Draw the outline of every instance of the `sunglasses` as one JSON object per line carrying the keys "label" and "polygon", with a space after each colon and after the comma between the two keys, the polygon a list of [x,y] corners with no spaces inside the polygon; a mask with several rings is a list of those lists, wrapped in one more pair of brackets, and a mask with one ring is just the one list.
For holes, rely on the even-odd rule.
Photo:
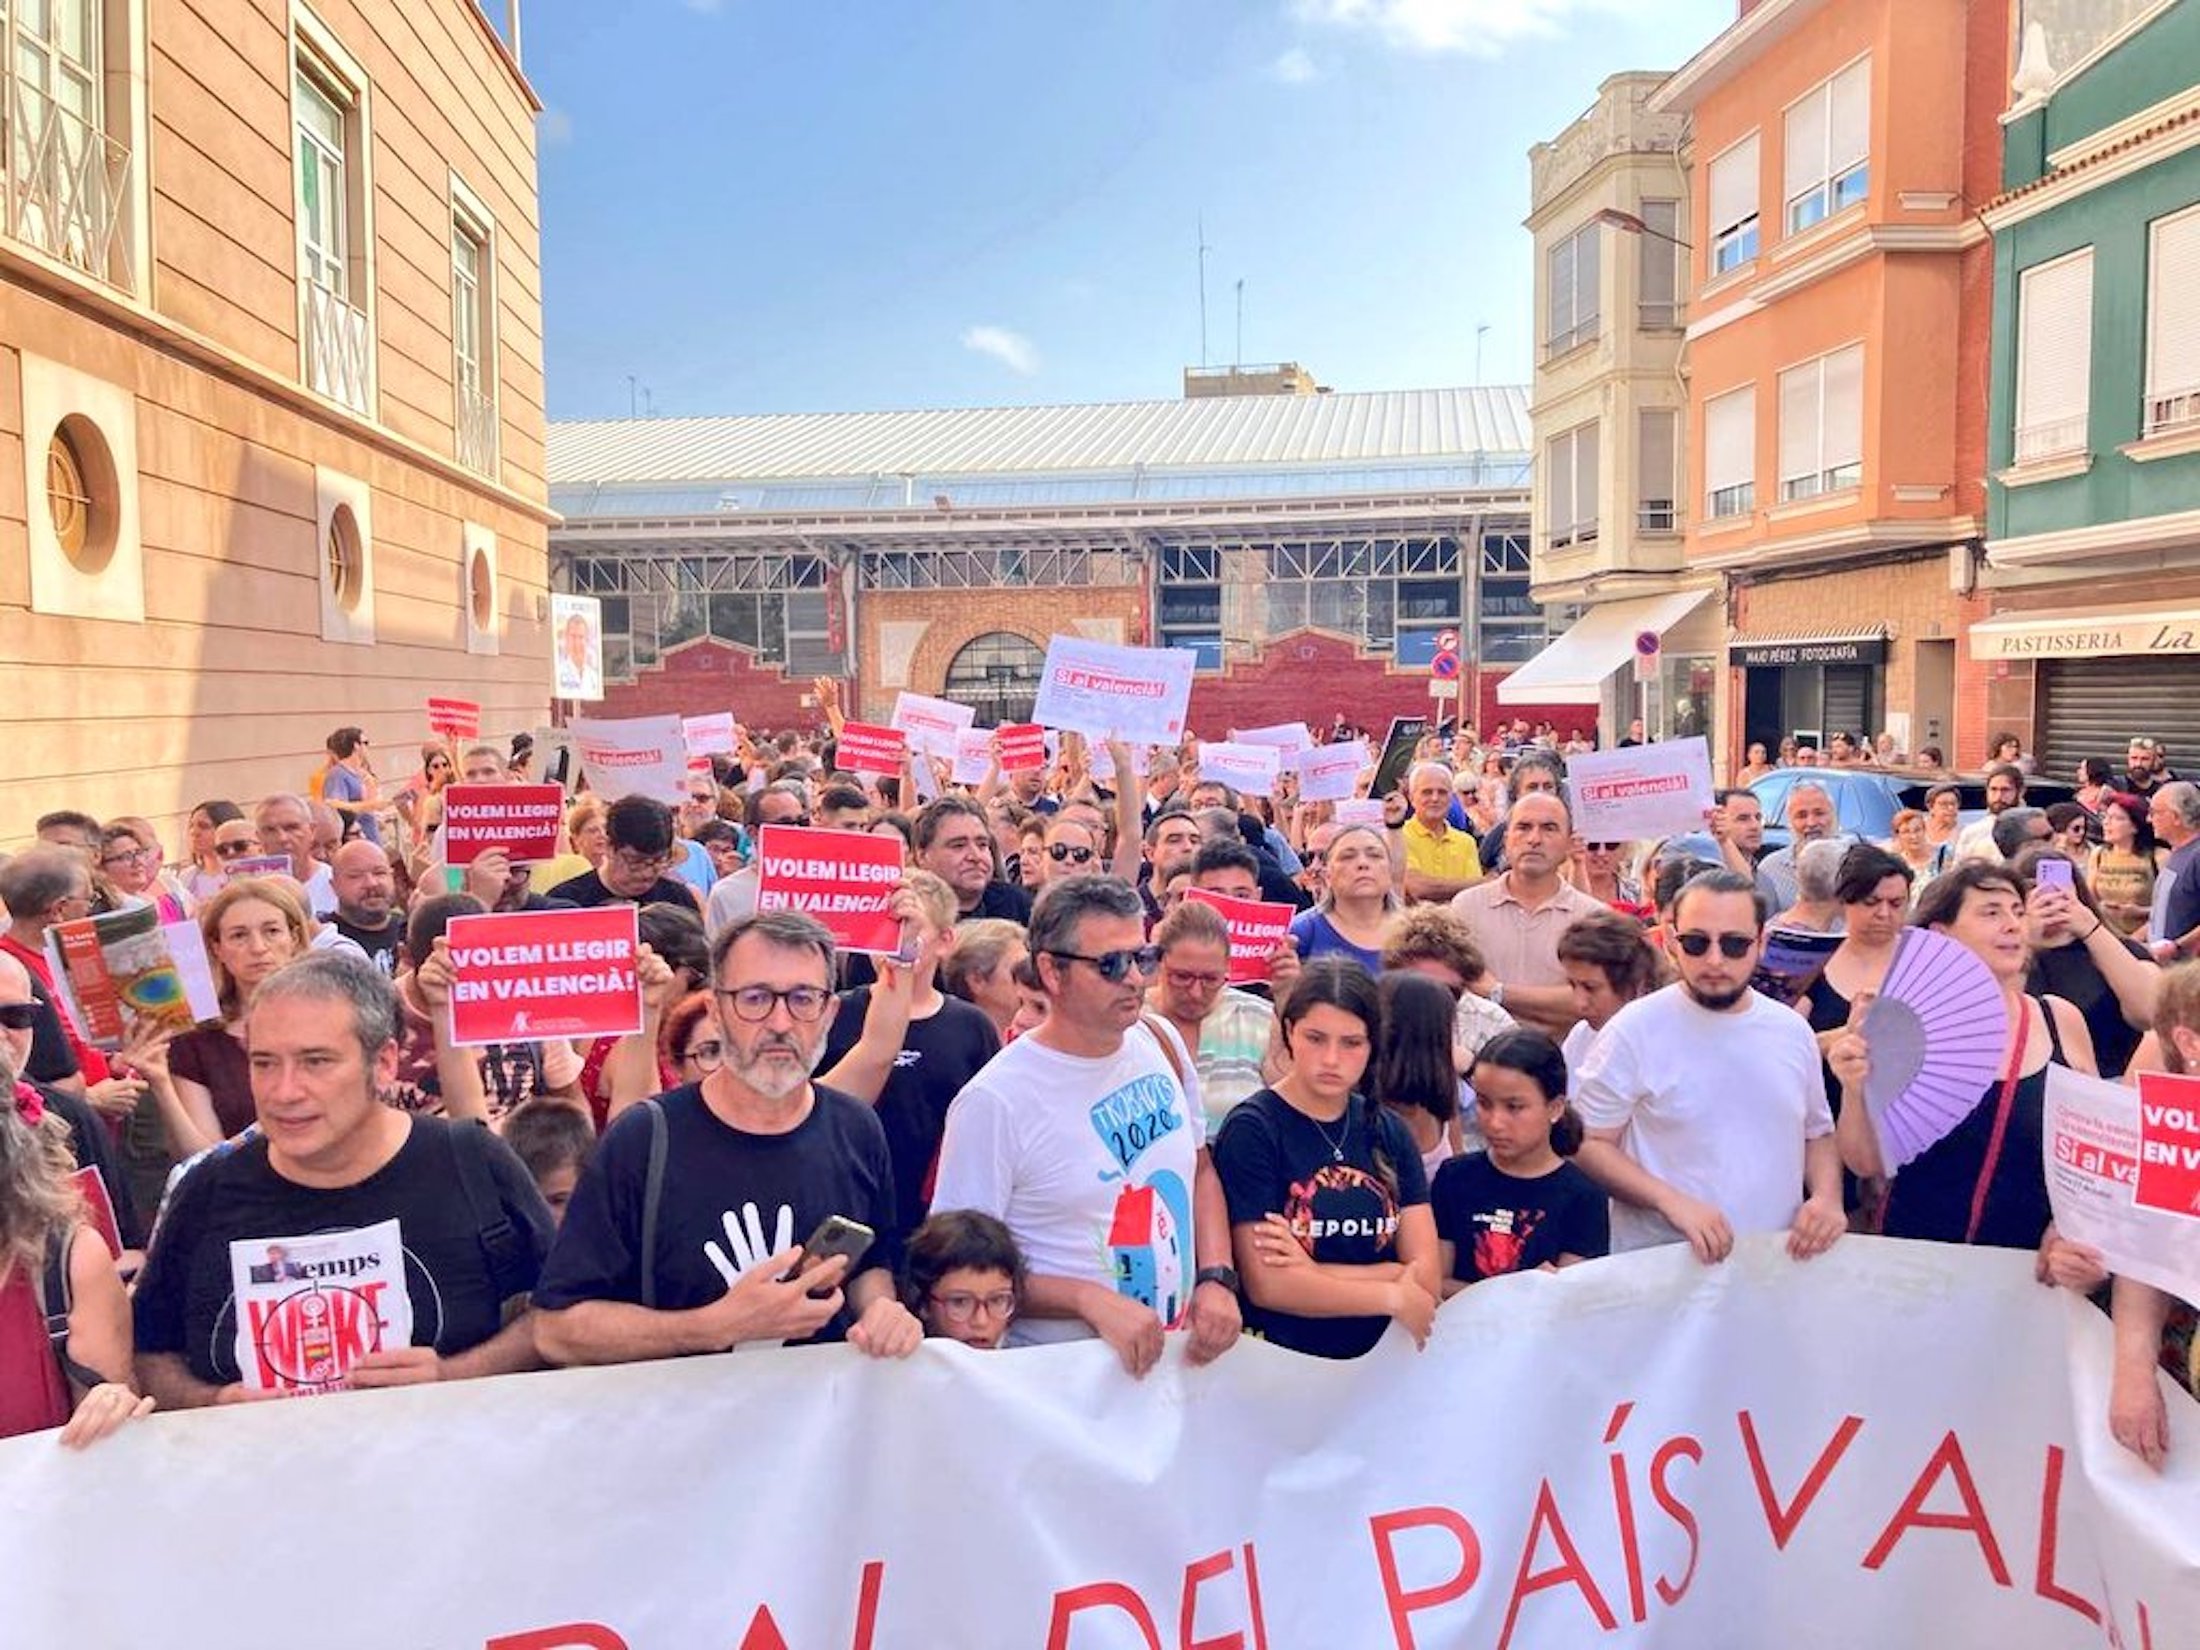
{"label": "sunglasses", "polygon": [[1095,955],[1056,950],[1046,953],[1060,960],[1085,963],[1091,966],[1103,981],[1112,984],[1121,983],[1134,969],[1143,976],[1151,977],[1160,966],[1163,950],[1159,945],[1147,945],[1139,948],[1115,950]]}
{"label": "sunglasses", "polygon": [[258,844],[248,841],[217,843],[214,850],[218,857],[231,858],[247,856],[258,852]]}
{"label": "sunglasses", "polygon": [[1057,863],[1072,862],[1082,865],[1091,862],[1095,857],[1095,851],[1090,848],[1058,843],[1047,846],[1046,851],[1049,858]]}
{"label": "sunglasses", "polygon": [[1731,933],[1725,933],[1715,936],[1696,931],[1678,933],[1675,938],[1683,953],[1691,958],[1701,958],[1708,954],[1715,942],[1722,957],[1728,960],[1739,960],[1748,955],[1757,942],[1757,936]]}
{"label": "sunglasses", "polygon": [[0,1004],[0,1028],[12,1031],[23,1031],[33,1029],[38,1021],[39,1005],[35,1002]]}
{"label": "sunglasses", "polygon": [[1616,842],[1586,842],[1585,847],[1588,851],[1598,853],[1613,853],[1618,851],[1621,845]]}

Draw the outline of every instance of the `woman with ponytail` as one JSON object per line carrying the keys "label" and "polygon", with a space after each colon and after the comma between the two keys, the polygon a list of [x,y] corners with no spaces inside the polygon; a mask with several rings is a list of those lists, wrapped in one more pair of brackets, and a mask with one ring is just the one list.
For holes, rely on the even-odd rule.
{"label": "woman with ponytail", "polygon": [[1446,1298],[1485,1278],[1520,1271],[1558,1268],[1606,1255],[1610,1247],[1608,1197],[1569,1159],[1582,1142],[1582,1127],[1567,1104],[1567,1064],[1557,1044],[1540,1032],[1524,1029],[1502,1034],[1480,1049],[1471,1079],[1485,1149],[1443,1164],[1435,1178],[1430,1197],[1440,1244]]}
{"label": "woman with ponytail", "polygon": [[1437,1244],[1420,1154],[1406,1126],[1389,1109],[1358,1094],[1380,1026],[1377,988],[1364,966],[1344,957],[1323,957],[1305,964],[1279,1011],[1280,1030],[1291,1056],[1291,1070],[1273,1086],[1256,1091],[1230,1113],[1212,1145],[1228,1206],[1247,1329],[1292,1350],[1333,1358],[1355,1358],[1374,1348],[1394,1318],[1424,1345],[1438,1304]]}
{"label": "woman with ponytail", "polygon": [[48,1111],[36,1089],[20,1080],[15,1051],[0,1041],[0,1438],[59,1427],[62,1444],[81,1448],[152,1408],[130,1385],[133,1349],[129,1302],[104,1240],[88,1221],[71,1178],[75,1167],[64,1122]]}

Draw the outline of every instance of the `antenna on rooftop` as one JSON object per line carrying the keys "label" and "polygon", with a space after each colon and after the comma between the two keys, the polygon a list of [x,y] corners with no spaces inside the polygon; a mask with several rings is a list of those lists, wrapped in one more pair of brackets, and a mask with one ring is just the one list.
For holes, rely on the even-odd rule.
{"label": "antenna on rooftop", "polygon": [[1236,317],[1235,345],[1233,359],[1233,369],[1241,367],[1243,363],[1243,325],[1245,280],[1241,277],[1235,282]]}
{"label": "antenna on rooftop", "polygon": [[1203,211],[1198,218],[1198,266],[1199,288],[1200,344],[1200,363],[1203,369],[1209,364],[1205,272],[1209,246],[1204,237]]}

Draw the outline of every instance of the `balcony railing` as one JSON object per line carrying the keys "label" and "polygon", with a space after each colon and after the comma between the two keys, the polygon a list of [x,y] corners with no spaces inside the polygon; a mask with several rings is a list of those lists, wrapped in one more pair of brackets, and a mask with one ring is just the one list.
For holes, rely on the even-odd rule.
{"label": "balcony railing", "polygon": [[40,92],[26,88],[11,75],[0,75],[0,97],[5,99],[4,211],[0,231],[125,292],[134,291],[134,275],[122,226],[128,220],[133,159],[130,150]]}
{"label": "balcony railing", "polygon": [[1678,511],[1674,502],[1654,500],[1641,503],[1637,511],[1637,531],[1644,534],[1671,534],[1679,531]]}
{"label": "balcony railing", "polygon": [[2087,435],[2087,417],[2082,413],[2068,418],[2016,427],[2014,439],[2014,457],[2019,465],[2050,460],[2084,452]]}
{"label": "balcony railing", "polygon": [[366,314],[326,288],[310,282],[305,285],[308,383],[313,390],[362,414],[370,414],[371,340]]}
{"label": "balcony railing", "polygon": [[456,450],[459,463],[481,474],[495,476],[498,460],[498,409],[494,399],[461,382],[457,391]]}
{"label": "balcony railing", "polygon": [[2200,428],[2200,384],[2148,394],[2143,436],[2152,437]]}

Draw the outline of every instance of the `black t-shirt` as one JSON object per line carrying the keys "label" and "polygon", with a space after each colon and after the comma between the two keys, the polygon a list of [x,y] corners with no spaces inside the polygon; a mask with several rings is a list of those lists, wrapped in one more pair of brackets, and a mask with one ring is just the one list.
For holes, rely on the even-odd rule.
{"label": "black t-shirt", "polygon": [[[395,1218],[399,1222],[413,1322],[412,1344],[453,1356],[489,1340],[501,1329],[503,1303],[480,1230],[489,1210],[477,1216],[464,1192],[456,1153],[482,1149],[503,1213],[521,1237],[532,1263],[511,1282],[531,1287],[554,1232],[552,1218],[523,1165],[510,1148],[478,1125],[414,1116],[405,1143],[386,1165],[353,1186],[329,1189],[300,1186],[273,1170],[264,1137],[214,1152],[189,1171],[170,1202],[133,1303],[137,1351],[181,1354],[197,1379],[222,1385],[238,1380],[230,1245],[235,1239],[266,1240],[358,1229]],[[476,1135],[462,1144],[460,1130]]]}
{"label": "black t-shirt", "polygon": [[404,924],[393,917],[378,929],[363,927],[348,921],[339,910],[326,919],[340,934],[357,944],[385,977],[394,979],[397,970],[398,952],[404,938]]}
{"label": "black t-shirt", "polygon": [[[750,1264],[807,1239],[820,1222],[836,1214],[868,1225],[880,1236],[856,1270],[895,1265],[895,1196],[886,1138],[870,1107],[840,1092],[813,1084],[814,1104],[803,1121],[785,1135],[754,1135],[726,1125],[706,1105],[697,1083],[661,1095],[668,1145],[654,1247],[657,1309],[690,1310],[718,1300]],[[558,1311],[588,1299],[641,1303],[639,1256],[651,1128],[646,1107],[635,1106],[613,1123],[576,1187],[534,1298],[540,1308]],[[812,1339],[841,1340],[853,1317],[845,1310]]]}
{"label": "black t-shirt", "polygon": [[640,897],[630,897],[615,894],[605,886],[594,869],[551,888],[549,898],[583,908],[596,908],[618,904],[647,905],[664,903],[694,911],[698,909],[696,898],[687,884],[676,879],[661,877]]}
{"label": "black t-shirt", "polygon": [[965,922],[991,918],[1007,919],[1022,924],[1029,924],[1033,899],[1026,890],[1003,881],[991,881],[984,888],[976,905],[972,910],[959,914],[958,921]]}
{"label": "black t-shirt", "polygon": [[[1402,1121],[1354,1094],[1341,1123],[1321,1125],[1265,1087],[1238,1104],[1225,1120],[1211,1148],[1233,1227],[1258,1223],[1269,1213],[1285,1214],[1314,1260],[1323,1264],[1366,1265],[1397,1260],[1396,1235],[1401,1209],[1430,1201],[1422,1160]],[[1387,1316],[1324,1318],[1260,1309],[1248,1298],[1243,1307],[1246,1326],[1276,1344],[1321,1357],[1350,1358],[1364,1355],[1380,1340],[1390,1321]],[[1375,1162],[1378,1138],[1395,1192]]]}
{"label": "black t-shirt", "polygon": [[1600,1258],[1609,1253],[1609,1200],[1576,1164],[1563,1162],[1542,1177],[1521,1178],[1502,1171],[1481,1151],[1441,1163],[1431,1186],[1430,1199],[1439,1237],[1455,1246],[1452,1276],[1468,1284],[1503,1274],[1537,1269],[1569,1254],[1585,1259]]}
{"label": "black t-shirt", "polygon": [[[904,1237],[925,1219],[948,1108],[959,1092],[1000,1049],[999,1035],[989,1016],[969,1003],[947,995],[937,1013],[910,1022],[900,1053],[873,1108],[886,1135],[896,1192],[896,1230]],[[827,1039],[819,1070],[828,1072],[858,1043],[866,1023],[870,989],[845,992]]]}
{"label": "black t-shirt", "polygon": [[[2115,994],[2083,943],[2074,941],[2066,945],[2035,948],[2027,982],[2029,994],[2059,996],[2075,1005],[2084,1019],[2094,1047],[2100,1076],[2110,1079],[2121,1078],[2144,1033],[2128,1024]],[[2145,949],[2127,940],[2122,942],[2133,955],[2145,960]]]}

